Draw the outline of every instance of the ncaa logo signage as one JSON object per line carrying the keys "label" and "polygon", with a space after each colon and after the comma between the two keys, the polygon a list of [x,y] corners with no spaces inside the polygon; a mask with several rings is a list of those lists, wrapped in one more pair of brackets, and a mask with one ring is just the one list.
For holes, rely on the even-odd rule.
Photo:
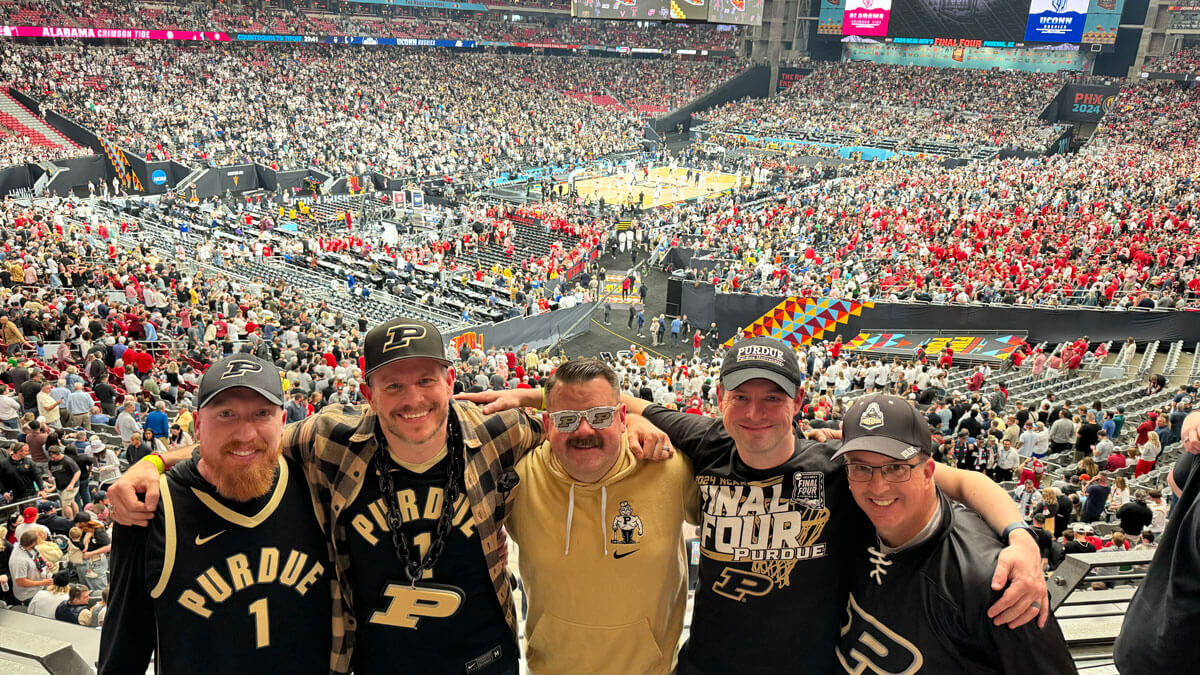
{"label": "ncaa logo signage", "polygon": [[385,353],[394,350],[406,348],[414,340],[423,339],[427,333],[426,329],[422,326],[416,325],[406,325],[403,324],[390,327],[387,333],[388,339],[380,352]]}
{"label": "ncaa logo signage", "polygon": [[226,365],[226,369],[220,379],[224,380],[237,377],[241,377],[247,374],[262,372],[263,368],[259,363],[253,361],[240,359],[231,361]]}
{"label": "ncaa logo signage", "polygon": [[152,172],[151,175],[151,182],[157,185],[164,185],[167,181],[167,177],[166,172],[160,169]]}

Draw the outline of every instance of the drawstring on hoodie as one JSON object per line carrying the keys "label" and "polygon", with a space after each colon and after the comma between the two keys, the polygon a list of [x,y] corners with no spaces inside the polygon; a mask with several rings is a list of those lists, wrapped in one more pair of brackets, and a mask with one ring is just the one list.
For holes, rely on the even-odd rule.
{"label": "drawstring on hoodie", "polygon": [[569,551],[574,508],[575,492],[575,486],[572,482],[569,492],[569,498],[566,522],[565,545],[564,555],[568,555]]}
{"label": "drawstring on hoodie", "polygon": [[[567,511],[564,555],[569,555],[573,517],[575,502],[575,484],[572,482],[569,492],[568,507]],[[606,486],[601,486],[601,531],[605,557],[608,555],[607,542],[608,544],[608,537],[604,521],[605,515],[607,511],[607,490]]]}
{"label": "drawstring on hoodie", "polygon": [[888,555],[883,553],[873,546],[868,548],[869,562],[875,565],[875,569],[869,572],[869,576],[875,580],[878,585],[882,585],[883,581],[883,576],[887,575],[887,568],[894,562],[888,559]]}
{"label": "drawstring on hoodie", "polygon": [[606,497],[607,495],[606,486],[601,485],[601,517],[600,519],[602,539],[603,543],[605,556],[609,555],[607,547],[608,538],[604,520],[607,512],[606,505]]}

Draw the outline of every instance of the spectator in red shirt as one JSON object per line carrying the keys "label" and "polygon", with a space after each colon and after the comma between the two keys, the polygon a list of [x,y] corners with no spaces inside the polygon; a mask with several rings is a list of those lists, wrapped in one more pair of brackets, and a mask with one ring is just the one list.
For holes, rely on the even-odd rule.
{"label": "spectator in red shirt", "polygon": [[953,365],[953,350],[950,348],[945,348],[938,360],[938,367],[944,370],[949,370]]}
{"label": "spectator in red shirt", "polygon": [[1114,472],[1127,466],[1127,460],[1125,455],[1119,451],[1115,450],[1107,457],[1106,471]]}
{"label": "spectator in red shirt", "polygon": [[1136,429],[1137,435],[1135,441],[1136,446],[1140,447],[1146,443],[1148,439],[1148,434],[1153,432],[1155,428],[1155,421],[1158,414],[1154,411],[1148,412],[1148,419],[1138,425]]}

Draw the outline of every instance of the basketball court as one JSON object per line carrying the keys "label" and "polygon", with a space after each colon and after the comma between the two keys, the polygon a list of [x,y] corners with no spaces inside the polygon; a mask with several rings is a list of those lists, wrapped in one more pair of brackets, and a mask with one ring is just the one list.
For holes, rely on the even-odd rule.
{"label": "basketball court", "polygon": [[748,178],[728,173],[698,170],[691,171],[690,181],[688,168],[652,167],[647,172],[640,168],[631,171],[601,176],[579,177],[575,178],[575,188],[580,196],[586,199],[596,200],[603,198],[607,204],[638,206],[641,195],[641,208],[652,208],[697,198],[707,198],[748,182]]}

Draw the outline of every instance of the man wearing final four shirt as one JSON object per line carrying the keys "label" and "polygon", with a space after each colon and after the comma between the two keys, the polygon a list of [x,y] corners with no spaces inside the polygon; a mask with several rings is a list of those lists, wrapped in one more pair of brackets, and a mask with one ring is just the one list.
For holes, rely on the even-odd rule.
{"label": "man wearing final four shirt", "polygon": [[[787,672],[828,673],[836,669],[835,647],[845,608],[856,543],[872,530],[869,522],[853,502],[839,466],[831,459],[837,445],[797,438],[792,421],[803,403],[797,393],[802,378],[795,352],[783,342],[768,338],[750,338],[734,343],[723,362],[718,392],[721,420],[676,412],[627,396],[621,397],[631,413],[641,414],[670,435],[672,443],[692,460],[701,497],[701,563],[689,640],[680,653],[679,673]],[[1049,607],[1036,540],[1022,529],[1000,556],[991,588],[1010,587],[987,612],[997,623],[1017,627],[1039,616],[1044,623]],[[999,533],[1022,521],[1007,494],[984,475],[938,466],[934,477],[940,489],[976,510]]]}
{"label": "man wearing final four shirt", "polygon": [[985,611],[999,594],[988,587],[1002,542],[977,515],[952,504],[933,484],[932,436],[925,418],[903,398],[874,393],[859,399],[845,413],[842,426],[843,444],[833,459],[844,458],[849,491],[874,525],[876,535],[858,544],[845,618],[838,640],[837,658],[847,672],[910,673],[1075,673],[1076,669],[1062,633],[1053,616],[1043,629],[1029,623],[1014,630],[992,624]]}

